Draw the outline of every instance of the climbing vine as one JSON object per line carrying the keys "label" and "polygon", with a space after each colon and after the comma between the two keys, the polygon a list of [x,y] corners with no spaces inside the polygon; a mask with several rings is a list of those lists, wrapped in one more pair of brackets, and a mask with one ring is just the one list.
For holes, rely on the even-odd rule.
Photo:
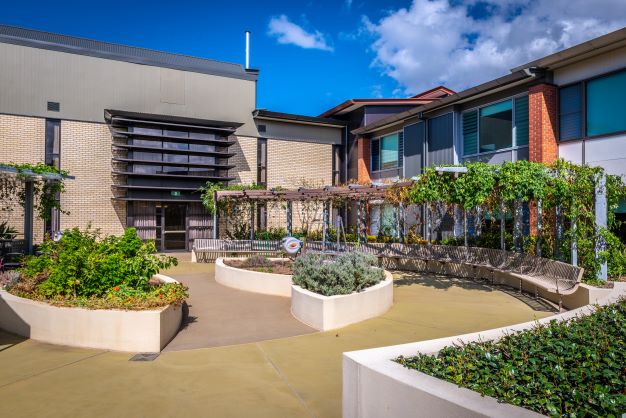
{"label": "climbing vine", "polygon": [[[527,204],[535,219],[529,226],[535,228],[537,203],[542,205],[542,242],[538,245],[543,255],[572,262],[572,253],[577,253],[577,263],[586,269],[586,278],[594,278],[603,261],[608,261],[610,275],[626,275],[626,250],[620,240],[611,232],[618,224],[614,213],[620,201],[626,198],[626,188],[620,176],[606,175],[605,192],[607,197],[608,215],[607,229],[600,230],[596,227],[595,208],[595,195],[600,177],[604,174],[602,168],[574,164],[561,160],[549,165],[525,161],[507,162],[499,166],[477,162],[465,164],[467,171],[461,175],[448,172],[437,172],[434,168],[427,169],[412,186],[407,195],[409,203],[431,205],[436,202],[444,202],[457,205],[479,217],[482,212],[494,219],[502,207],[514,215],[514,237],[518,230],[522,204]],[[529,244],[537,237],[527,237],[524,247],[526,251],[535,252],[536,248]]]}
{"label": "climbing vine", "polygon": [[15,169],[17,176],[1,176],[0,185],[0,199],[3,211],[10,211],[14,202],[18,201],[22,207],[25,205],[26,196],[24,184],[24,179],[32,174],[41,175],[52,174],[61,175],[60,179],[51,181],[40,177],[33,177],[34,204],[39,217],[44,220],[48,220],[53,208],[62,213],[69,213],[62,209],[58,197],[59,194],[64,192],[65,186],[63,178],[69,175],[67,171],[58,169],[54,167],[40,163],[36,164],[26,164],[2,163],[0,166]]}

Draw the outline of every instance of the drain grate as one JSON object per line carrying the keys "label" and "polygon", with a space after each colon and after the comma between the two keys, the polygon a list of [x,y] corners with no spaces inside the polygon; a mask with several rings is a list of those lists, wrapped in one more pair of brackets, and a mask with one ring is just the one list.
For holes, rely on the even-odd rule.
{"label": "drain grate", "polygon": [[130,358],[129,361],[153,361],[158,357],[160,353],[139,353]]}

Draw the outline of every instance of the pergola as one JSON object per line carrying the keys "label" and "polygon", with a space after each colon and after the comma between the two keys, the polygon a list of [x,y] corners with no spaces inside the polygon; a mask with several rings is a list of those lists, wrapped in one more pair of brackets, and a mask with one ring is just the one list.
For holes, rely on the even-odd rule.
{"label": "pergola", "polygon": [[27,169],[19,169],[8,166],[0,165],[0,176],[4,175],[17,176],[23,179],[25,185],[24,208],[24,231],[25,249],[27,254],[33,254],[33,229],[34,203],[34,183],[38,180],[49,182],[59,181],[67,179],[74,179],[74,176],[65,176],[60,174],[50,173],[37,173]]}
{"label": "pergola", "polygon": [[[292,203],[300,201],[319,201],[324,203],[323,218],[324,228],[327,232],[329,225],[329,203],[336,200],[351,201],[357,202],[358,234],[359,239],[364,238],[365,232],[365,204],[370,201],[384,199],[387,192],[391,189],[409,187],[413,184],[413,180],[379,185],[370,185],[352,184],[345,186],[328,186],[320,188],[308,188],[302,187],[293,190],[279,189],[260,190],[256,189],[242,190],[232,190],[216,191],[214,197],[215,202],[225,199],[253,202],[260,202],[281,201],[286,203],[287,225],[287,234],[292,235]],[[251,214],[251,240],[254,232],[253,214]],[[217,229],[213,228],[213,238],[217,238]],[[214,225],[217,225],[217,210],[214,215]]]}

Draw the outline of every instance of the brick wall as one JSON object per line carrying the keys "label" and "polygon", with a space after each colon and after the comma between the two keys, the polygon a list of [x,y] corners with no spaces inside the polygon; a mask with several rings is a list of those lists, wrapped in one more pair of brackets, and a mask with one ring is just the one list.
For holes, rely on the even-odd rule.
{"label": "brick wall", "polygon": [[538,162],[550,164],[558,158],[557,139],[557,87],[550,84],[540,84],[529,88],[529,161]]}
{"label": "brick wall", "polygon": [[[332,145],[302,142],[276,140],[268,139],[268,161],[267,184],[268,188],[281,187],[288,189],[296,189],[301,186],[314,187],[322,187],[332,184]],[[319,228],[321,224],[321,204],[310,202],[303,205],[297,202],[293,203],[292,220],[293,228],[301,228],[304,223],[308,223],[312,229]],[[268,227],[286,227],[286,210],[282,204],[269,204],[268,213]]]}
{"label": "brick wall", "polygon": [[229,159],[229,163],[236,166],[235,168],[230,170],[231,177],[236,177],[232,184],[250,184],[257,181],[257,139],[250,137],[233,137],[230,138],[237,140],[236,144],[230,147],[229,151],[235,153],[236,155]]}
{"label": "brick wall", "polygon": [[362,138],[358,138],[358,179],[359,183],[371,183],[370,172],[370,139],[360,137]]}
{"label": "brick wall", "polygon": [[66,191],[61,196],[61,207],[70,214],[61,214],[61,229],[74,227],[85,228],[90,224],[94,228],[99,228],[103,234],[122,234],[126,221],[126,203],[112,201],[113,194],[112,190],[113,178],[111,172],[112,144],[112,137],[108,126],[103,124],[67,121],[63,120],[61,124],[61,167],[69,172],[76,179],[66,181]]}
{"label": "brick wall", "polygon": [[[0,162],[9,163],[27,163],[32,164],[43,163],[45,159],[45,119],[28,117],[5,115],[0,115]],[[0,211],[0,222],[8,221],[9,225],[16,229],[19,233],[23,233],[24,219],[24,211],[19,202],[10,203],[2,201],[1,205],[4,210]],[[35,208],[35,217],[33,225],[33,239],[35,243],[39,242],[43,239],[44,225],[43,221],[37,217]]]}

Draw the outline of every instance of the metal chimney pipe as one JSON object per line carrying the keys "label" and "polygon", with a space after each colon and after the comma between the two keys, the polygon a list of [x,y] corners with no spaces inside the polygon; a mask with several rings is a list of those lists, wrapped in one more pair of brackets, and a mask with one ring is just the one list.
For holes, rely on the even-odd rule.
{"label": "metal chimney pipe", "polygon": [[245,69],[249,69],[250,67],[250,31],[245,31],[246,43]]}

